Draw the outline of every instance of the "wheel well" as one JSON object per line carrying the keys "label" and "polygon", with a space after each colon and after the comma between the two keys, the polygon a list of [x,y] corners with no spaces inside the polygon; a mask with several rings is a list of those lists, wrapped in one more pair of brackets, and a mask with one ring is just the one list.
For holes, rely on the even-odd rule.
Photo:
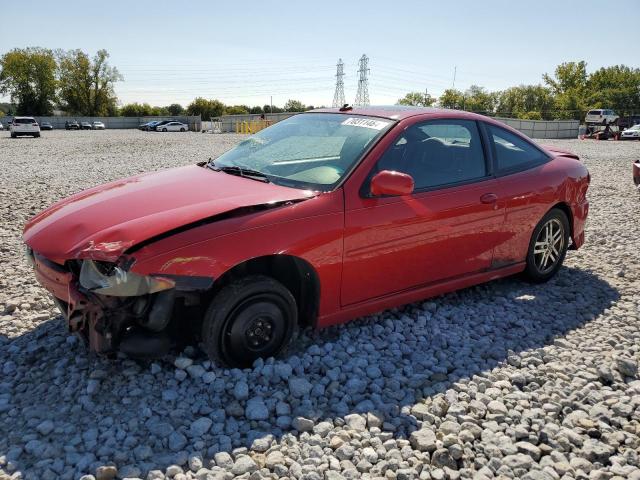
{"label": "wheel well", "polygon": [[[565,202],[559,202],[552,207],[560,210],[564,212],[569,222],[570,236],[573,242],[573,216],[570,206]],[[570,249],[574,249],[572,242]]]}
{"label": "wheel well", "polygon": [[306,261],[298,257],[287,255],[269,255],[251,259],[236,266],[224,273],[214,284],[214,295],[224,286],[239,278],[254,274],[261,274],[269,276],[280,282],[291,292],[295,299],[298,307],[298,323],[301,328],[309,326],[315,327],[319,307],[320,293],[320,283],[315,269]]}

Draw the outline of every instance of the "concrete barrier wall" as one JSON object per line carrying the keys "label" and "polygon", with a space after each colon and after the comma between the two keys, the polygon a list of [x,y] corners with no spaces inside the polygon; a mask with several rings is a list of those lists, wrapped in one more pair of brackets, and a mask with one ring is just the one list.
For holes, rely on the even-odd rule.
{"label": "concrete barrier wall", "polygon": [[[48,122],[56,129],[65,129],[65,121],[75,120],[80,123],[85,121],[91,123],[94,121],[102,121],[107,129],[133,129],[144,123],[155,120],[175,120],[189,125],[189,130],[196,131],[201,131],[201,116],[157,116],[125,117],[104,117],[62,116],[36,116],[37,123]],[[14,118],[7,115],[0,120],[6,126]]]}
{"label": "concrete barrier wall", "polygon": [[[174,120],[188,124],[191,131],[199,131],[210,128],[210,122],[202,122],[201,116],[180,116],[106,117],[73,117],[52,116],[48,117],[35,117],[39,123],[46,121],[52,124],[55,129],[63,129],[66,121],[75,119],[79,122],[103,121],[107,129],[123,129],[136,128],[141,124],[155,120]],[[552,139],[577,138],[578,134],[579,124],[578,120],[556,120],[552,121],[534,120],[526,120],[496,117],[495,119],[504,123],[518,130],[531,138],[542,139]],[[244,115],[225,115],[213,120],[220,122],[222,133],[235,133],[237,123],[254,121],[262,119],[260,114],[248,114]],[[275,122],[283,120],[297,114],[288,112],[284,113],[265,114],[265,119]],[[0,120],[5,126],[13,119],[9,115]]]}
{"label": "concrete barrier wall", "polygon": [[[507,118],[495,117],[495,119],[508,125],[518,130],[531,138],[542,139],[552,139],[577,138],[578,134],[579,124],[578,120],[556,120],[552,121],[534,120],[526,120]],[[249,114],[247,115],[229,115],[220,117],[216,120],[221,122],[221,131],[226,133],[229,132],[235,132],[235,126],[237,122],[260,120],[260,114]],[[265,119],[277,122],[296,114],[294,113],[280,113],[278,114],[266,114]]]}
{"label": "concrete barrier wall", "polygon": [[579,121],[575,120],[555,120],[551,121],[535,120],[527,120],[495,117],[495,119],[506,124],[532,138],[539,139],[556,139],[577,138],[579,131]]}

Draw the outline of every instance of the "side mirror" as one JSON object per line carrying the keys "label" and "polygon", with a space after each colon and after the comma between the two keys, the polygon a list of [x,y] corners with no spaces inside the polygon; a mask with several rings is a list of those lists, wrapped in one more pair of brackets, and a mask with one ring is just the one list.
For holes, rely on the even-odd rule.
{"label": "side mirror", "polygon": [[388,170],[383,170],[375,175],[371,180],[370,187],[371,194],[375,196],[399,196],[408,195],[412,193],[414,189],[414,180],[409,174]]}

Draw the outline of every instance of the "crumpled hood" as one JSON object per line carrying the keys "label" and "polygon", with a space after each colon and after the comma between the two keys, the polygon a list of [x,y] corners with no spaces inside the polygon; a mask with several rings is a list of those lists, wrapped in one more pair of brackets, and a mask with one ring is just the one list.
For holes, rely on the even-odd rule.
{"label": "crumpled hood", "polygon": [[182,226],[240,208],[305,199],[314,196],[312,192],[269,184],[219,172],[193,165],[140,175],[105,184],[79,193],[58,202],[29,220],[24,229],[24,242],[35,251],[53,260],[64,260],[72,258],[90,258],[114,261],[129,248],[145,240]]}

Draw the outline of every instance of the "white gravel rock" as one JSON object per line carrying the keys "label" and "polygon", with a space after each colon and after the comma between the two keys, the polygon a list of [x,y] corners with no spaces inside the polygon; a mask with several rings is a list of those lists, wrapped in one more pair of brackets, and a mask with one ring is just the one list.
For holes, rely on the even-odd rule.
{"label": "white gravel rock", "polygon": [[640,375],[640,259],[638,252],[640,197],[631,183],[630,162],[640,157],[638,142],[545,141],[580,154],[591,172],[590,210],[585,247],[568,253],[564,268],[546,285],[530,285],[513,277],[384,312],[318,333],[305,331],[286,358],[261,361],[244,370],[225,369],[211,363],[193,346],[147,365],[121,357],[107,360],[88,354],[80,341],[66,332],[61,317],[21,256],[21,232],[26,219],[57,200],[94,185],[140,172],[195,163],[226,150],[243,137],[234,135],[167,135],[117,130],[101,132],[44,132],[41,138],[11,140],[0,135],[0,226],[0,413],[0,478],[16,475],[24,479],[60,479],[164,476],[178,480],[246,478],[347,479],[469,478],[640,479]]}

